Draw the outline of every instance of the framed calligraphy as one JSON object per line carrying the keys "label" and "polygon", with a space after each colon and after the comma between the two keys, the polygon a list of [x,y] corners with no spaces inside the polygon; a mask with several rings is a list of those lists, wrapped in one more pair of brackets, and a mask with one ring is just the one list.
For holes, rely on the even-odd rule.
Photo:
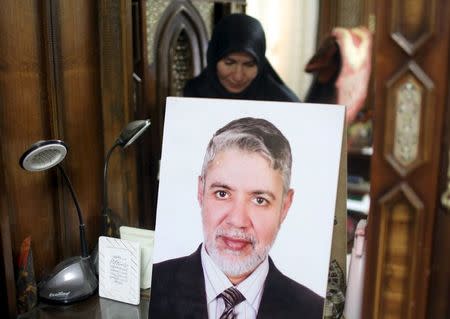
{"label": "framed calligraphy", "polygon": [[103,236],[99,237],[99,296],[135,305],[139,304],[140,300],[140,262],[141,254],[140,245],[138,242]]}

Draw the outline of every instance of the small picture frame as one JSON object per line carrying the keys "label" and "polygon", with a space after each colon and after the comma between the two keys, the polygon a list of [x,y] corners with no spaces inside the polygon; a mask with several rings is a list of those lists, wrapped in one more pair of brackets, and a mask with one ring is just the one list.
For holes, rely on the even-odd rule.
{"label": "small picture frame", "polygon": [[145,229],[125,226],[121,226],[119,230],[120,232],[120,238],[122,239],[134,241],[140,243],[141,251],[141,267],[140,271],[141,275],[140,286],[141,289],[146,289],[150,288],[151,284],[152,268],[152,260],[154,240],[154,231]]}
{"label": "small picture frame", "polygon": [[135,305],[140,303],[140,262],[141,254],[140,245],[138,242],[102,236],[99,239],[99,296]]}

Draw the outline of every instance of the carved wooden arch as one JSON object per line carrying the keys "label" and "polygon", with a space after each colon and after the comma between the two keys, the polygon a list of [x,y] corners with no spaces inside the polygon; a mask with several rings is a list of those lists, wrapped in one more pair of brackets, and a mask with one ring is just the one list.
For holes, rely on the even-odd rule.
{"label": "carved wooden arch", "polygon": [[156,82],[157,108],[159,112],[158,120],[160,124],[160,133],[162,137],[163,124],[165,109],[165,100],[168,95],[181,95],[184,84],[188,79],[199,74],[206,65],[206,53],[208,42],[207,30],[204,21],[194,6],[188,1],[174,1],[168,6],[160,20],[156,32],[154,50],[156,74]]}

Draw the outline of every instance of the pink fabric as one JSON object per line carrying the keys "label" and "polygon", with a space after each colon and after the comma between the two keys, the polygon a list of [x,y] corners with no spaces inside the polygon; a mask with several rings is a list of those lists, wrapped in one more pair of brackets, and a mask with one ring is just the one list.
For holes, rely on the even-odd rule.
{"label": "pink fabric", "polygon": [[337,96],[337,104],[339,104],[347,106],[347,114],[346,118],[348,124],[354,120],[359,111],[363,107],[368,91],[368,85],[370,80],[371,64],[372,36],[369,30],[364,27],[359,27],[350,29],[337,27],[333,29],[332,34],[335,38],[340,48],[342,63],[341,71],[336,82]]}

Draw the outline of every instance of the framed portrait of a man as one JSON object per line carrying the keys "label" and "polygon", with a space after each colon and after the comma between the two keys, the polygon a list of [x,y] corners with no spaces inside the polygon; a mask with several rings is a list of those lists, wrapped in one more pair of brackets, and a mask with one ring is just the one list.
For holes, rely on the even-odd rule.
{"label": "framed portrait of a man", "polygon": [[334,219],[338,192],[338,185],[345,120],[345,108],[341,106],[297,103],[192,98],[174,98],[167,98],[159,186],[150,306],[150,318],[321,318],[326,293]]}

